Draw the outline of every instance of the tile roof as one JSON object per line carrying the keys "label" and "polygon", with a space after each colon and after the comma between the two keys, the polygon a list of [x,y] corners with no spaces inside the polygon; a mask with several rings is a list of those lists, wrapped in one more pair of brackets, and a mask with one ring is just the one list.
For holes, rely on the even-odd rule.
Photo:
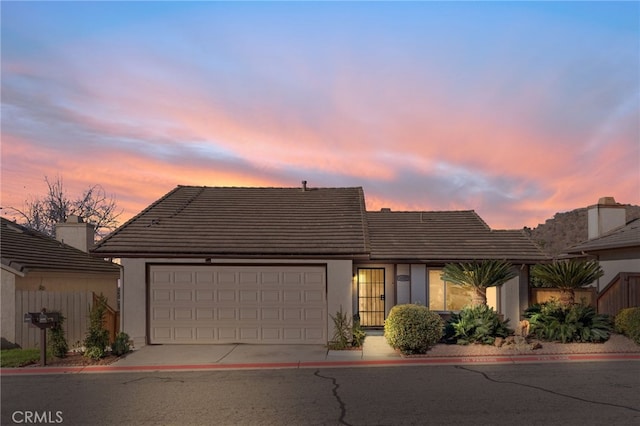
{"label": "tile roof", "polygon": [[413,261],[419,262],[494,259],[506,259],[512,261],[532,262],[547,258],[532,241],[521,230],[491,230],[485,222],[472,210],[462,211],[398,212],[390,211],[367,212],[367,217],[371,246],[371,259]]}
{"label": "tile roof", "polygon": [[110,273],[119,275],[120,269],[118,265],[94,257],[87,253],[62,243],[51,237],[16,224],[4,218],[0,218],[0,253],[2,265],[23,273],[27,273],[32,271],[98,273]]}
{"label": "tile roof", "polygon": [[604,235],[573,246],[567,249],[567,253],[572,254],[586,252],[606,250],[626,248],[640,248],[640,219],[635,219],[624,226],[611,231]]}
{"label": "tile roof", "polygon": [[364,195],[361,187],[342,188],[261,188],[178,186],[104,239],[91,251],[95,254],[124,257],[147,256],[172,256],[187,257],[192,255],[205,256],[353,256],[366,255],[369,251],[366,225],[364,219]]}

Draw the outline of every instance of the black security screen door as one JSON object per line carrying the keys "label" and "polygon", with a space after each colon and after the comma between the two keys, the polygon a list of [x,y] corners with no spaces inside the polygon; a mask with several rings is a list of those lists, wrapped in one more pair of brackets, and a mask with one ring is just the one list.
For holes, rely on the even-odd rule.
{"label": "black security screen door", "polygon": [[360,320],[362,326],[369,327],[384,326],[385,309],[384,292],[385,270],[382,268],[358,268],[358,300]]}

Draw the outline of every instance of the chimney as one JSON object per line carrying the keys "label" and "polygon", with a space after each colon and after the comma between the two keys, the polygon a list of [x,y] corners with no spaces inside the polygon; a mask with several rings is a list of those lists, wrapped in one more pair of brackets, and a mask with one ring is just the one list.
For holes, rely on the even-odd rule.
{"label": "chimney", "polygon": [[624,226],[626,223],[626,207],[616,202],[614,197],[601,197],[596,205],[588,207],[588,239],[592,239],[597,238],[614,229]]}
{"label": "chimney", "polygon": [[300,183],[302,183],[302,191],[305,192],[308,190],[307,187],[307,182],[308,181],[304,180]]}
{"label": "chimney", "polygon": [[86,223],[79,217],[75,215],[70,215],[67,219],[65,223],[60,223],[56,224],[55,229],[56,239],[68,245],[83,251],[86,252],[94,245],[94,238],[95,230],[93,224]]}

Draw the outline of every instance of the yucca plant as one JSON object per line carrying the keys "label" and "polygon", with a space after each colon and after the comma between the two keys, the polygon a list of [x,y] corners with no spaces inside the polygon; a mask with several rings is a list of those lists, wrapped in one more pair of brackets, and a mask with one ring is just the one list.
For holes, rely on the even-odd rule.
{"label": "yucca plant", "polygon": [[501,285],[513,278],[517,275],[513,269],[511,263],[503,260],[485,260],[480,262],[471,262],[451,263],[444,265],[442,278],[446,281],[464,287],[472,289],[473,293],[471,303],[472,306],[483,305],[487,304],[486,292],[487,288]]}
{"label": "yucca plant", "polygon": [[549,287],[561,289],[559,302],[564,306],[567,307],[575,303],[575,289],[583,287],[595,281],[604,275],[604,272],[597,261],[593,260],[581,260],[572,259],[568,260],[555,261],[552,263],[534,265],[531,270],[532,277],[540,282],[543,287]]}

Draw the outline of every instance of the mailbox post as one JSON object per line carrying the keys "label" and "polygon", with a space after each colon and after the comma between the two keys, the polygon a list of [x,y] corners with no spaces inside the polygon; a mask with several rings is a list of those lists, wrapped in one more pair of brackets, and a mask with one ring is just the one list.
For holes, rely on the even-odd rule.
{"label": "mailbox post", "polygon": [[24,322],[29,324],[34,327],[40,328],[41,333],[40,336],[40,366],[46,366],[46,352],[47,348],[46,339],[46,333],[47,329],[55,327],[59,322],[59,313],[56,312],[48,313],[44,307],[40,312],[29,312],[24,314]]}

